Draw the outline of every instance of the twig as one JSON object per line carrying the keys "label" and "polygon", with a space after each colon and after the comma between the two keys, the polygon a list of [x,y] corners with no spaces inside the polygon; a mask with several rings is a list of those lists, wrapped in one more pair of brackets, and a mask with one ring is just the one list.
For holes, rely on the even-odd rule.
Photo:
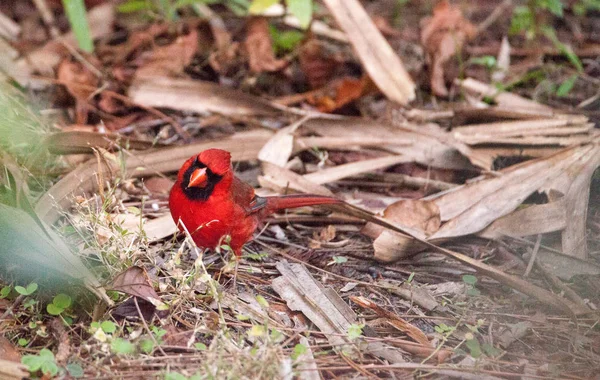
{"label": "twig", "polygon": [[151,331],[150,330],[144,318],[138,303],[137,299],[134,295],[133,299],[139,316],[147,333],[148,333],[151,339],[160,352],[165,356],[167,355],[162,348]]}
{"label": "twig", "polygon": [[49,29],[50,33],[52,37],[56,38],[60,36],[60,30],[56,27],[55,22],[54,16],[51,11],[47,5],[45,0],[33,0],[36,7],[40,13],[43,21]]}
{"label": "twig", "polygon": [[530,273],[535,262],[536,257],[541,245],[542,234],[538,234],[535,244],[533,248],[532,254],[529,261],[528,265],[524,274],[524,277],[528,277],[529,273]]}
{"label": "twig", "polygon": [[476,36],[480,35],[484,31],[488,28],[499,19],[508,8],[512,6],[512,0],[505,0],[498,6],[494,10],[486,19],[477,26]]}

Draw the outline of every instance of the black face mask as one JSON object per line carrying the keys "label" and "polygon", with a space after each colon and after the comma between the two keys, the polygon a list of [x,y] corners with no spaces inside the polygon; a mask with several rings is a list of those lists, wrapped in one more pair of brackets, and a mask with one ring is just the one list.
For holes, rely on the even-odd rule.
{"label": "black face mask", "polygon": [[[206,201],[212,193],[216,184],[222,179],[222,176],[214,173],[203,163],[198,160],[197,156],[191,166],[185,171],[181,185],[182,190],[187,197],[191,200],[202,201]],[[207,181],[206,186],[202,187],[188,187],[192,173],[197,169],[201,169],[206,167]]]}

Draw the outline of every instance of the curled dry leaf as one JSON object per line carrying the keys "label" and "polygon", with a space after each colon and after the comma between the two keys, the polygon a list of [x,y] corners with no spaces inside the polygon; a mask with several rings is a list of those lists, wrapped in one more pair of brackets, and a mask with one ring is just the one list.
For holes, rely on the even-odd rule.
{"label": "curled dry leaf", "polygon": [[198,48],[198,32],[193,28],[189,34],[180,36],[172,43],[168,45],[158,47],[153,50],[148,61],[139,68],[136,73],[136,78],[171,77],[175,77],[181,75],[186,66],[190,64]]}
{"label": "curled dry leaf", "polygon": [[248,19],[247,24],[247,34],[245,42],[246,50],[248,54],[250,70],[255,73],[279,71],[287,65],[286,60],[277,59],[274,54],[267,19],[263,17],[253,17]]}
{"label": "curled dry leaf", "polygon": [[379,31],[361,4],[358,0],[323,0],[336,21],[348,36],[348,38],[365,69],[373,81],[381,91],[385,95],[391,100],[402,104],[406,104],[415,98],[415,85],[400,59]]}
{"label": "curled dry leaf", "polygon": [[146,271],[142,268],[138,266],[132,266],[115,277],[109,287],[110,289],[122,292],[142,299],[149,302],[159,309],[165,309],[166,305],[162,302],[153,287]]}
{"label": "curled dry leaf", "polygon": [[[439,208],[434,202],[425,200],[400,200],[387,207],[383,213],[383,217],[391,221],[399,224],[422,232],[429,235],[437,231],[441,224]],[[370,222],[363,228],[362,233],[375,239],[384,231],[384,227]]]}
{"label": "curled dry leaf", "polygon": [[372,92],[375,88],[372,82],[368,76],[364,76],[358,79],[356,78],[347,77],[335,84],[335,94],[333,98],[327,95],[322,97],[314,96],[309,96],[307,100],[317,106],[318,110],[325,113],[332,112],[358,99],[367,93]]}
{"label": "curled dry leaf", "polygon": [[316,39],[310,39],[303,44],[299,51],[299,63],[302,71],[306,77],[309,86],[313,89],[322,87],[331,80],[336,69],[343,61],[341,54],[333,49],[329,49],[325,43]]}
{"label": "curled dry leaf", "polygon": [[88,110],[88,102],[94,93],[93,89],[97,87],[99,83],[99,78],[80,62],[71,61],[70,59],[64,59],[59,65],[57,71],[57,79],[65,86],[68,91],[74,98],[76,102],[76,124],[84,124],[87,122]]}
{"label": "curled dry leaf", "polygon": [[430,67],[430,80],[433,93],[439,96],[448,96],[448,91],[445,84],[444,75],[444,65],[458,52],[462,49],[463,44],[474,37],[477,29],[471,22],[463,17],[462,12],[457,8],[451,6],[448,0],[443,0],[433,9],[433,17],[429,17],[422,20],[421,42],[426,52],[426,59]]}

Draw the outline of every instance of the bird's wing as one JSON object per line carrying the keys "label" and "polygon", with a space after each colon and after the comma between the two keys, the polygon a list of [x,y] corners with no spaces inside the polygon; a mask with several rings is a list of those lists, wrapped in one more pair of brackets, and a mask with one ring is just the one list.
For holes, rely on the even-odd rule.
{"label": "bird's wing", "polygon": [[246,210],[247,214],[251,214],[256,212],[265,207],[266,203],[264,198],[259,197],[255,195],[254,188],[248,184],[242,181],[235,176],[232,186],[232,191],[233,201],[238,205],[242,206]]}

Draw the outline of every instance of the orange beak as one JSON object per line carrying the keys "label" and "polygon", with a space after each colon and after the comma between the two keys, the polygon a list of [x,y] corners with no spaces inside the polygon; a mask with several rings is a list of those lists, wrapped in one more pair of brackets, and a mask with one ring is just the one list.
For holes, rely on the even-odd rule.
{"label": "orange beak", "polygon": [[187,188],[193,187],[197,187],[202,188],[206,186],[208,179],[206,171],[206,168],[200,168],[193,171],[190,177],[190,179]]}

